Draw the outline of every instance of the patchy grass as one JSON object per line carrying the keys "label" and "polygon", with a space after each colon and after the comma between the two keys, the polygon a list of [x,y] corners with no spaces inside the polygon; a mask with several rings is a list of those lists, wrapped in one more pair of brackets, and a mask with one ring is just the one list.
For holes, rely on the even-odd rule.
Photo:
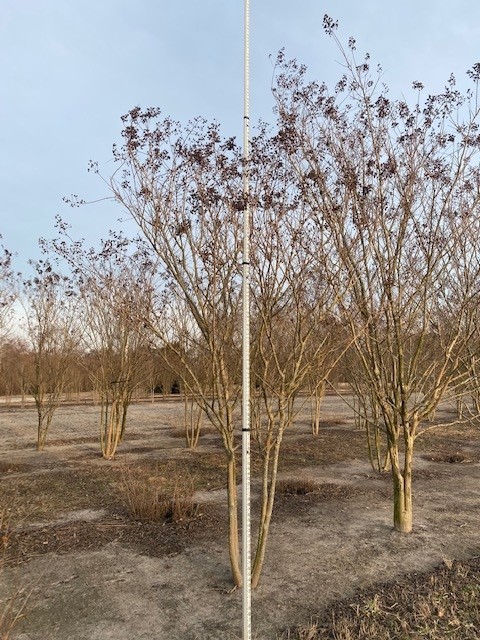
{"label": "patchy grass", "polygon": [[[15,519],[27,523],[40,520],[54,520],[64,512],[83,509],[105,509],[111,513],[117,513],[122,504],[119,488],[121,484],[121,469],[127,464],[146,476],[159,474],[172,479],[185,475],[186,469],[195,482],[195,489],[200,490],[224,489],[226,481],[226,457],[223,449],[216,445],[209,450],[182,450],[181,454],[167,462],[148,447],[144,452],[152,456],[131,461],[119,455],[117,460],[108,462],[93,457],[89,452],[86,459],[78,460],[76,468],[51,468],[50,464],[43,469],[28,476],[11,477],[10,473],[30,470],[25,466],[14,463],[5,464],[0,470],[4,474],[0,486],[0,504],[16,493],[21,499],[15,502]],[[309,434],[286,438],[280,460],[280,471],[291,471],[309,465],[324,464],[361,457],[365,450],[364,434],[335,427],[315,437]],[[260,477],[261,459],[257,451],[252,446],[252,476]],[[166,490],[173,492],[175,488],[171,481]],[[141,447],[130,452],[134,454],[143,452]],[[241,451],[239,447],[237,454],[240,468]],[[168,465],[168,474],[163,471]],[[239,469],[239,483],[242,476]]]}
{"label": "patchy grass", "polygon": [[[273,515],[274,522],[280,521],[286,517],[298,518],[303,515],[307,516],[316,505],[333,501],[345,501],[357,498],[365,494],[365,490],[354,486],[331,483],[320,483],[291,480],[286,480],[284,485],[280,484],[280,491],[278,491],[278,484],[275,499],[275,507]],[[372,496],[377,493],[377,490],[372,490]]]}
{"label": "patchy grass", "polygon": [[[173,438],[185,440],[186,437],[185,433],[185,429],[182,425],[182,427],[173,427],[169,428],[167,432],[169,436]],[[221,442],[221,437],[219,431],[213,426],[208,425],[200,427],[200,439],[206,435],[214,435],[218,436],[219,442]]]}
{"label": "patchy grass", "polygon": [[109,498],[112,494],[111,487],[111,480],[105,472],[100,469],[62,469],[18,477],[4,477],[0,485],[0,504],[12,503],[12,520],[28,523],[32,521],[44,519],[54,519],[64,512],[79,509],[102,508],[109,503]]}
{"label": "patchy grass", "polygon": [[421,456],[426,460],[441,463],[457,464],[460,463],[472,463],[473,459],[467,455],[463,453],[455,452],[457,453],[446,453],[425,455]]}
{"label": "patchy grass", "polygon": [[9,473],[21,473],[26,472],[31,470],[31,465],[23,463],[19,463],[12,461],[0,461],[0,474]]}
{"label": "patchy grass", "polygon": [[[439,424],[434,429],[428,430],[424,433],[421,433],[415,445],[417,451],[426,452],[433,450],[437,453],[443,453],[448,454],[457,451],[461,451],[464,446],[472,443],[479,442],[479,437],[480,433],[479,428],[470,422],[466,422],[450,426],[446,426]],[[476,450],[480,456],[480,445]],[[426,424],[427,428],[431,426]]]}
{"label": "patchy grass", "polygon": [[[125,460],[104,461],[97,459],[82,462],[76,469],[66,468],[53,469],[49,467],[28,475],[17,476],[6,472],[0,480],[0,504],[12,504],[12,518],[23,525],[44,520],[54,520],[65,512],[84,509],[105,509],[110,513],[117,513],[125,507],[120,490],[122,470],[125,466]],[[136,470],[138,476],[151,477],[157,475],[165,478],[165,491],[171,495],[178,491],[178,478],[192,477],[197,490],[210,490],[225,487],[226,469],[226,458],[223,452],[208,452],[184,451],[182,457],[168,461],[151,458],[128,461],[128,466]]]}
{"label": "patchy grass", "polygon": [[210,540],[217,537],[224,538],[226,534],[227,521],[223,509],[217,505],[202,505],[195,518],[185,522],[146,522],[136,521],[119,513],[110,518],[99,521],[77,521],[54,525],[45,525],[45,527],[19,531],[12,534],[9,554],[10,562],[12,557],[20,562],[25,562],[36,556],[48,553],[62,554],[72,552],[97,550],[112,542],[135,549],[142,554],[154,557],[170,556],[184,551],[193,541]]}
{"label": "patchy grass", "polygon": [[408,640],[478,640],[480,625],[480,556],[465,562],[448,561],[432,572],[423,575],[411,574],[393,583],[383,584],[358,592],[356,598],[336,603],[328,608],[322,617],[307,624],[286,631],[282,638],[293,640],[379,640],[403,639]]}
{"label": "patchy grass", "polygon": [[[10,640],[14,628],[22,617],[27,606],[29,598],[31,594],[31,590],[23,584],[17,575],[14,575],[13,581],[9,587],[6,596],[0,600],[0,640]],[[12,530],[14,526],[12,515],[14,512],[13,503],[5,504],[0,510],[0,579],[8,561],[18,562],[18,558],[13,555],[12,550]]]}
{"label": "patchy grass", "polygon": [[292,479],[281,480],[277,481],[276,490],[277,495],[307,495],[316,492],[319,488],[317,483],[315,481],[307,479],[291,478]]}
{"label": "patchy grass", "polygon": [[47,449],[51,447],[59,447],[75,445],[86,444],[93,444],[99,442],[99,436],[83,436],[81,437],[62,438],[52,439],[47,439],[46,445]]}
{"label": "patchy grass", "polygon": [[[131,433],[122,445],[117,460],[106,462],[86,448],[76,447],[73,457],[44,459],[29,457],[30,467],[21,467],[21,459],[0,467],[0,505],[4,498],[18,492],[22,503],[14,508],[24,523],[42,520],[40,527],[19,529],[10,537],[9,548],[12,554],[23,554],[23,560],[42,554],[98,549],[110,542],[133,548],[144,554],[162,557],[180,552],[199,541],[224,541],[227,534],[226,502],[202,504],[201,510],[190,512],[192,495],[189,489],[184,503],[180,499],[183,489],[175,495],[179,475],[188,484],[187,473],[198,490],[225,489],[226,457],[219,437],[208,436],[197,451],[188,450],[167,439],[165,449],[148,445],[144,438],[135,448]],[[330,638],[337,640],[365,640],[369,638],[409,640],[424,638],[428,640],[477,638],[480,625],[475,616],[480,570],[465,563],[451,564],[436,571],[433,582],[420,583],[418,576],[408,576],[392,584],[380,585],[330,607],[325,616],[285,633],[287,638],[307,640]],[[302,479],[299,469],[366,458],[365,434],[347,426],[339,426],[333,422],[323,426],[318,437],[309,434],[307,421],[303,430],[292,429],[286,433],[282,449],[280,468],[288,479],[279,483],[273,518],[277,523],[295,519],[295,526],[309,526],[311,513],[318,514],[319,507],[328,514],[346,505],[339,503],[366,493],[374,499],[390,496],[390,487],[384,490],[372,481],[372,488],[330,483]],[[429,460],[454,464],[469,461],[476,452],[476,442],[468,430],[440,428],[419,439],[419,450]],[[57,515],[80,509],[102,509],[106,511],[95,521],[55,522]],[[447,463],[415,472],[415,478],[435,478],[454,473]],[[140,484],[127,489],[134,506],[128,515],[122,485],[127,475]],[[255,480],[260,476],[261,460],[252,441],[252,475]],[[66,438],[53,443],[69,445],[86,444],[94,439]],[[377,475],[372,472],[373,481],[380,477],[390,486],[391,474]],[[455,569],[461,573],[442,578],[442,571]],[[320,611],[323,594],[320,587],[318,597]],[[312,610],[309,606],[304,612],[307,621]],[[172,505],[175,501],[180,505],[176,515]],[[23,471],[31,472],[28,478],[19,475]],[[469,566],[463,579],[461,567]],[[156,502],[162,501],[161,509],[157,511]],[[240,462],[241,451],[239,446],[236,453]],[[78,458],[84,448],[86,457]],[[340,501],[329,506],[327,501]]]}
{"label": "patchy grass", "polygon": [[144,522],[160,522],[171,521],[176,523],[187,522],[195,517],[198,512],[198,505],[194,503],[193,498],[195,489],[193,479],[189,472],[180,473],[172,473],[168,465],[160,471],[158,465],[154,474],[148,474],[140,467],[124,467],[121,472],[120,491],[128,514],[132,519]]}
{"label": "patchy grass", "polygon": [[323,465],[357,459],[366,459],[367,454],[366,439],[365,433],[357,431],[347,428],[333,428],[322,432],[316,436],[309,434],[285,439],[282,445],[279,467],[280,471],[285,471],[310,466]]}
{"label": "patchy grass", "polygon": [[222,489],[226,487],[226,477],[227,461],[225,453],[221,450],[206,452],[202,451],[188,450],[184,459],[183,465],[187,465],[190,472],[195,478],[195,482],[197,490],[211,490]]}

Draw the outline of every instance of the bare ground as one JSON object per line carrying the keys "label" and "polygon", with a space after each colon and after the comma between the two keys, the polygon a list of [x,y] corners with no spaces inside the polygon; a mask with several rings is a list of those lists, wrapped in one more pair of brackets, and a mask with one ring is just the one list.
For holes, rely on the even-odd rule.
{"label": "bare ground", "polygon": [[[96,436],[97,410],[93,407],[65,407],[58,411],[45,453],[34,451],[35,417],[33,409],[5,408],[0,414],[0,494],[5,504],[13,499],[16,528],[8,542],[21,564],[8,563],[1,576],[0,599],[6,597],[14,585],[24,585],[31,593],[25,614],[12,635],[12,640],[167,640],[235,639],[241,637],[241,592],[232,593],[226,544],[226,511],[223,484],[223,458],[218,437],[210,432],[203,436],[197,452],[186,451],[178,434],[182,418],[182,404],[171,402],[133,405],[127,436],[114,463],[100,458]],[[374,473],[366,460],[364,435],[354,431],[349,410],[339,398],[326,397],[321,435],[315,438],[308,433],[308,413],[300,413],[294,428],[286,439],[281,478],[315,480],[319,490],[304,496],[278,496],[262,582],[253,595],[253,631],[257,640],[274,640],[291,627],[307,623],[333,603],[353,599],[357,589],[401,581],[406,574],[420,574],[454,560],[466,560],[480,554],[480,439],[478,431],[466,428],[438,429],[419,443],[415,468],[415,530],[407,536],[392,531],[391,488],[389,478]],[[118,493],[118,477],[125,464],[159,470],[188,469],[197,477],[199,506],[195,519],[182,523],[145,524],[128,519]],[[447,416],[447,409],[437,415],[440,421]],[[258,484],[254,477],[254,502]]]}

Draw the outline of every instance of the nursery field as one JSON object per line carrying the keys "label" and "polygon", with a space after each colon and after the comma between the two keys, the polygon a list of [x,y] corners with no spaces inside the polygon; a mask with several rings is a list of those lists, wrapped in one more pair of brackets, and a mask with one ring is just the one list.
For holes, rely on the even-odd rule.
{"label": "nursery field", "polygon": [[[227,546],[227,510],[225,486],[225,457],[220,436],[206,424],[196,450],[187,450],[182,437],[184,405],[179,399],[133,404],[124,439],[113,462],[101,458],[98,440],[98,407],[83,405],[61,407],[56,413],[44,452],[35,450],[36,418],[34,407],[0,407],[0,505],[2,512],[0,546],[5,549],[0,564],[0,617],[6,611],[3,626],[23,606],[20,618],[3,637],[12,640],[231,640],[241,637],[241,591],[232,591]],[[279,485],[264,571],[252,599],[253,635],[257,640],[335,638],[480,638],[480,431],[473,425],[440,426],[417,441],[414,471],[414,533],[407,535],[393,532],[391,475],[375,473],[368,461],[364,432],[356,430],[351,409],[340,397],[326,396],[319,436],[311,434],[308,403],[299,404],[295,423],[285,437],[279,475]],[[175,509],[147,513],[152,487],[161,495],[178,497]],[[258,462],[252,445],[252,513],[254,534],[259,488]],[[451,407],[440,407],[435,418],[440,424],[451,419]]]}

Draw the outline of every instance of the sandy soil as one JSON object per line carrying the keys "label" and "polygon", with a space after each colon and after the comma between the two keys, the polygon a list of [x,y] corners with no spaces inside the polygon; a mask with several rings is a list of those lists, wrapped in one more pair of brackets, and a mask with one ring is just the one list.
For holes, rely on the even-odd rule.
{"label": "sandy soil", "polygon": [[[480,438],[455,432],[429,441],[417,455],[415,486],[415,530],[408,536],[393,533],[390,479],[377,475],[362,457],[313,466],[298,461],[298,469],[283,472],[283,477],[310,478],[329,489],[334,485],[346,491],[327,491],[316,496],[283,497],[277,506],[263,576],[252,602],[254,637],[260,640],[276,639],[290,626],[306,623],[332,601],[353,597],[357,588],[388,581],[409,572],[424,572],[441,563],[480,555]],[[179,546],[167,545],[155,554],[142,552],[112,535],[87,549],[70,545],[68,552],[31,551],[27,562],[7,568],[1,577],[0,598],[16,583],[28,585],[32,592],[25,617],[16,628],[12,640],[207,640],[241,638],[241,592],[231,592],[224,526],[213,526]],[[5,409],[0,412],[0,479],[11,487],[26,477],[34,484],[39,477],[54,478],[62,469],[109,468],[99,456],[96,440],[96,408],[87,406],[60,408],[50,434],[50,444],[45,452],[37,454],[32,445],[36,434],[34,409]],[[173,432],[181,423],[182,404],[160,402],[132,406],[129,436],[118,456],[120,461],[149,456],[158,460],[184,455],[182,442]],[[49,526],[74,522],[113,529],[115,524],[106,498],[105,508],[66,509],[49,519],[44,513],[40,520],[24,522],[20,527],[40,530],[48,544]],[[340,425],[324,427],[323,436],[353,434],[352,420],[348,407],[335,397],[327,397],[324,409],[324,421],[341,421]],[[225,513],[225,493],[217,488],[197,495],[200,502],[218,505],[220,516]],[[436,462],[451,444],[455,451],[461,450],[463,463]],[[308,436],[306,413],[289,437]],[[199,449],[204,451],[214,446],[214,436],[205,436]]]}

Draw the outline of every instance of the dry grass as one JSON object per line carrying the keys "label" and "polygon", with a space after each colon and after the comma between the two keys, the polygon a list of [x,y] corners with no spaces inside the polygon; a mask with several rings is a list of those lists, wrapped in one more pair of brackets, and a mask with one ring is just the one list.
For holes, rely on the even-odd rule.
{"label": "dry grass", "polygon": [[11,504],[12,516],[16,522],[21,521],[27,523],[44,519],[50,520],[69,510],[93,508],[102,508],[114,500],[114,495],[112,491],[112,476],[110,469],[94,468],[86,468],[49,470],[45,473],[39,473],[29,476],[13,477],[8,475],[1,478],[0,487],[0,504]]}
{"label": "dry grass", "polygon": [[282,638],[285,640],[314,640],[318,639],[319,627],[317,623],[313,621],[306,625],[299,625],[296,629],[292,630],[287,630]]}
{"label": "dry grass", "polygon": [[[168,429],[168,435],[173,438],[186,440],[185,428],[182,425],[177,427],[172,427]],[[220,438],[220,434],[218,430],[213,426],[206,425],[200,428],[200,439],[205,435],[214,435]]]}
{"label": "dry grass", "polygon": [[[9,640],[16,625],[22,617],[28,602],[31,592],[31,590],[22,585],[17,576],[14,575],[12,585],[4,598],[0,600],[0,640]],[[13,510],[11,506],[4,506],[0,511],[0,576],[5,571],[7,564],[7,558],[11,562],[11,558],[9,552],[11,533],[13,527],[12,516]]]}
{"label": "dry grass", "polygon": [[462,453],[451,453],[447,454],[444,453],[440,454],[434,454],[426,455],[422,456],[425,460],[442,463],[456,464],[461,463],[471,463],[475,461],[472,458]]}
{"label": "dry grass", "polygon": [[339,602],[330,607],[321,619],[285,632],[283,640],[389,640],[400,639],[411,640],[478,640],[480,625],[480,558],[476,557],[468,562],[455,562],[449,561],[429,574],[423,575],[414,574],[390,584],[383,584],[359,593],[354,601]]}
{"label": "dry grass", "polygon": [[123,468],[120,485],[120,489],[129,517],[144,522],[162,522],[169,521],[177,523],[188,521],[195,517],[198,507],[192,499],[195,491],[193,478],[188,472],[172,474],[168,466],[163,468],[161,473],[158,466],[153,474],[146,474],[144,468],[131,466]]}
{"label": "dry grass", "polygon": [[291,478],[292,479],[280,480],[278,481],[276,487],[276,491],[278,495],[307,495],[318,491],[318,485],[315,481],[307,479]]}
{"label": "dry grass", "polygon": [[29,464],[19,463],[11,461],[0,461],[0,473],[19,473],[28,472],[31,468]]}
{"label": "dry grass", "polygon": [[190,450],[186,452],[184,465],[186,463],[191,473],[195,475],[197,490],[212,490],[226,488],[227,459],[225,453],[221,450],[204,452]]}
{"label": "dry grass", "polygon": [[284,439],[279,466],[281,472],[307,466],[315,466],[357,459],[366,459],[367,451],[365,433],[356,431],[348,427],[335,427],[321,432],[317,437],[309,434]]}

